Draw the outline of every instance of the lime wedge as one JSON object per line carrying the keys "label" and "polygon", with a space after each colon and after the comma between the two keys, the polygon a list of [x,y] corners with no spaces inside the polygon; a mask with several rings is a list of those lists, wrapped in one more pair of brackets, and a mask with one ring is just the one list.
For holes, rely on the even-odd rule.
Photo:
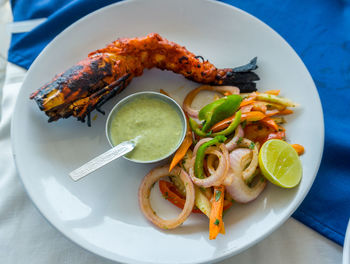
{"label": "lime wedge", "polygon": [[261,148],[259,154],[259,165],[264,177],[274,184],[284,188],[292,188],[298,185],[301,179],[302,175],[302,166],[299,157],[297,153],[291,145],[282,140],[273,139],[265,142]]}

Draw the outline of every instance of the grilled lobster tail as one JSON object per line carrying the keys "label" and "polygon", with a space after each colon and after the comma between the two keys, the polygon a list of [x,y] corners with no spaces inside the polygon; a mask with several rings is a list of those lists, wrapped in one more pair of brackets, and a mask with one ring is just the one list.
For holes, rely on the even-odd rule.
{"label": "grilled lobster tail", "polygon": [[103,48],[89,54],[88,57],[64,72],[58,75],[50,82],[31,94],[30,98],[36,101],[40,109],[49,116],[49,122],[55,121],[61,118],[67,118],[73,115],[80,121],[85,122],[85,118],[88,117],[88,125],[90,125],[90,112],[96,110],[104,113],[100,108],[105,102],[121,91],[129,84],[133,77],[142,75],[143,69],[155,67],[164,70],[169,70],[181,74],[187,78],[199,83],[215,85],[233,85],[239,87],[242,92],[251,92],[256,90],[255,82],[260,78],[252,71],[257,68],[255,58],[246,65],[234,68],[218,69],[212,64],[201,57],[189,52],[186,48],[165,39],[156,33],[152,33],[142,38],[121,38]]}

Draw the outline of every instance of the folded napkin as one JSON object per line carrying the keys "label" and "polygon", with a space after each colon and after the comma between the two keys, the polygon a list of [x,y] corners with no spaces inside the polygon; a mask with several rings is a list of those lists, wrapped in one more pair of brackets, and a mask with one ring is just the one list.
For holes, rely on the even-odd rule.
{"label": "folded napkin", "polygon": [[[346,227],[350,214],[350,113],[350,1],[332,0],[287,0],[283,1],[275,0],[266,1],[262,0],[241,1],[235,0],[226,0],[225,2],[249,12],[269,25],[287,40],[303,60],[310,72],[315,82],[322,101],[325,121],[325,147],[321,166],[314,184],[305,200],[293,216],[300,221],[339,244],[343,244]],[[12,0],[14,21],[19,21],[37,18],[48,17],[46,21],[30,32],[13,35],[8,56],[9,61],[28,69],[36,57],[47,44],[58,34],[68,26],[80,18],[97,9],[117,1],[109,0],[77,0],[73,1],[67,0],[56,1],[52,0],[41,1],[31,0]]]}

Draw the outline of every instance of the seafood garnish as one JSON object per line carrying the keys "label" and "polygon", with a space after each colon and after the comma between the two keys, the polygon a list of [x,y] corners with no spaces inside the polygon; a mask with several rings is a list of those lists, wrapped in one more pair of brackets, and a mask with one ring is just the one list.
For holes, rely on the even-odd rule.
{"label": "seafood garnish", "polygon": [[30,99],[34,99],[40,108],[49,118],[49,122],[55,121],[61,118],[75,117],[80,121],[85,122],[86,116],[88,125],[91,126],[90,113],[95,109],[102,113],[101,106],[107,101],[125,88],[135,76],[140,76],[145,68],[149,69],[154,67],[164,70],[168,70],[178,73],[195,82],[213,85],[233,85],[239,87],[241,92],[252,92],[256,90],[255,81],[259,80],[258,75],[253,72],[257,67],[255,57],[246,65],[234,68],[218,69],[212,64],[201,56],[197,56],[190,52],[184,47],[167,40],[156,33],[152,33],[144,37],[138,38],[120,38],[103,48],[90,53],[86,58],[62,73],[55,76],[52,81],[44,85],[30,95]]}

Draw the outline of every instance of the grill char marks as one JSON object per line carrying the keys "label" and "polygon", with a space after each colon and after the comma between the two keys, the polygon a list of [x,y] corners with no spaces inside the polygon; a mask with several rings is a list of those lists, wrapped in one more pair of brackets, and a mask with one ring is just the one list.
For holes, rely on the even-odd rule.
{"label": "grill char marks", "polygon": [[[30,98],[35,100],[41,110],[46,111],[46,114],[50,117],[49,122],[57,120],[60,118],[67,118],[72,115],[74,107],[68,107],[73,106],[75,101],[83,99],[100,90],[108,84],[105,78],[113,78],[113,66],[110,60],[106,54],[97,54],[91,58],[87,58],[67,70],[61,74],[57,75],[51,82],[45,85],[40,89],[33,93]],[[62,98],[57,97],[57,101],[49,100],[50,96],[54,96],[58,93]]]}
{"label": "grill char marks", "polygon": [[260,78],[252,71],[256,69],[256,57],[247,64],[240,67],[219,69],[201,56],[197,56],[189,51],[184,47],[161,37],[158,33],[152,33],[144,37],[136,38],[122,38],[115,41],[103,48],[90,53],[87,58],[81,61],[64,72],[54,77],[52,81],[35,91],[30,98],[35,100],[41,110],[48,114],[50,122],[63,118],[73,116],[84,123],[86,116],[89,124],[90,112],[96,109],[103,112],[100,108],[103,104],[125,88],[131,81],[135,77],[142,75],[144,69],[155,68],[172,71],[198,83],[216,85],[234,85],[240,88],[242,92],[256,91],[255,82]]}
{"label": "grill char marks", "polygon": [[[105,54],[102,54],[93,58],[87,58],[67,70],[61,74],[56,76],[54,80],[44,86],[39,90],[32,94],[30,98],[35,100],[41,110],[47,111],[56,109],[61,106],[69,104],[78,99],[85,98],[109,84],[104,81],[104,78],[112,76],[113,73],[111,64]],[[47,98],[56,94],[59,93],[63,96],[62,104],[52,105],[45,105],[45,102],[51,102]]]}

